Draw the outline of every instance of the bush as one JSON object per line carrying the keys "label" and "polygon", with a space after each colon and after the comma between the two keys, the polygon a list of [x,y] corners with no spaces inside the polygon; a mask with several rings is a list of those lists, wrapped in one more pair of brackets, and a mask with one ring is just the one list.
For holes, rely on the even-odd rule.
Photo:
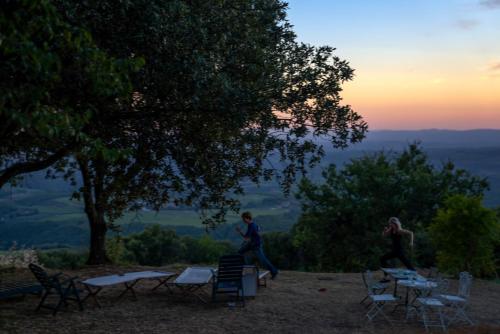
{"label": "bush", "polygon": [[109,260],[113,263],[119,265],[126,265],[130,263],[130,257],[127,252],[124,239],[119,235],[114,236],[114,237],[106,239],[106,250]]}
{"label": "bush", "polygon": [[179,255],[183,254],[182,244],[179,238],[174,231],[170,230],[164,229],[159,225],[155,224],[147,227],[142,233],[132,235],[124,239],[124,243],[127,253],[125,257],[127,261],[134,262],[143,265],[160,266],[166,264],[175,262],[179,259]]}
{"label": "bush", "polygon": [[286,232],[273,232],[269,233],[263,233],[263,239],[264,251],[269,260],[278,268],[283,269],[297,269],[301,267],[298,249],[293,244],[293,239],[290,233]]}
{"label": "bush", "polygon": [[79,252],[64,250],[56,250],[54,251],[39,251],[38,256],[40,264],[47,268],[54,269],[69,269],[73,270],[82,268],[85,264],[88,257],[88,254],[85,252]]}
{"label": "bush", "polygon": [[436,251],[434,246],[427,231],[420,231],[415,232],[415,252],[414,254],[417,266],[425,268],[430,268],[436,266]]}
{"label": "bush", "polygon": [[460,271],[467,271],[478,277],[492,277],[495,273],[494,251],[500,236],[500,224],[495,211],[482,207],[481,198],[475,197],[468,197],[461,195],[455,195],[446,200],[443,208],[439,209],[429,229],[431,238],[437,250],[437,258],[438,268],[442,271],[457,275]]}
{"label": "bush", "polygon": [[190,263],[201,263],[208,264],[217,263],[219,258],[223,255],[226,254],[236,253],[236,249],[231,243],[222,241],[216,241],[209,236],[206,235],[198,239],[195,239],[191,237],[183,237],[182,242],[184,246],[184,252],[183,261]]}
{"label": "bush", "polygon": [[216,241],[209,236],[205,235],[197,239],[190,237],[179,237],[174,231],[163,228],[159,225],[152,225],[147,227],[142,233],[134,234],[120,240],[116,238],[111,242],[111,253],[108,248],[108,253],[110,257],[114,262],[123,263],[136,263],[143,265],[159,266],[176,262],[197,263],[217,263],[220,256],[236,252],[235,248],[231,243],[223,241]]}

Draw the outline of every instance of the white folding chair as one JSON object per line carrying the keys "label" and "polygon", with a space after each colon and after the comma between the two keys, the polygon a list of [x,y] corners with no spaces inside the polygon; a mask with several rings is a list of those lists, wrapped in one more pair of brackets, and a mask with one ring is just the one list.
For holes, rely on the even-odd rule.
{"label": "white folding chair", "polygon": [[386,304],[395,302],[398,300],[391,294],[376,294],[374,291],[375,282],[374,281],[372,272],[368,270],[364,276],[366,283],[368,295],[372,302],[371,306],[366,315],[370,322],[379,314],[383,316],[388,322],[392,324],[392,322],[388,316],[384,313],[383,309]]}
{"label": "white folding chair", "polygon": [[[388,287],[388,283],[373,282],[371,289],[372,290],[374,294],[381,294],[385,292],[385,291]],[[363,283],[366,289],[370,289],[369,288],[366,277],[366,273],[362,271],[362,277]],[[371,297],[368,293],[360,302],[360,304],[364,304],[365,301]],[[372,304],[369,304],[365,307],[368,307]]]}
{"label": "white folding chair", "polygon": [[[416,299],[417,303],[417,310],[418,314],[421,318],[424,325],[427,331],[429,331],[429,327],[440,327],[445,333],[447,329],[444,312],[445,305],[439,298],[439,296],[446,292],[448,287],[448,281],[445,279],[438,279],[434,281],[437,285],[437,287],[433,289],[430,295],[423,297],[419,297]],[[409,313],[409,308],[407,315],[407,320]],[[434,320],[433,316],[437,316]]]}
{"label": "white folding chair", "polygon": [[466,309],[468,305],[471,285],[473,277],[467,272],[461,272],[459,278],[458,295],[444,294],[440,294],[439,297],[445,305],[450,307],[453,315],[448,322],[448,326],[453,323],[459,320],[462,320],[472,325],[474,324],[467,314]]}

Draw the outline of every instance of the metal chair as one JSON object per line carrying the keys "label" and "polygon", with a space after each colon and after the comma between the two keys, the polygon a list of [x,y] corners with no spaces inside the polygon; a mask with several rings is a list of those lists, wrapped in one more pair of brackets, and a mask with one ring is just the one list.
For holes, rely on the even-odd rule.
{"label": "metal chair", "polygon": [[236,301],[241,297],[243,306],[245,306],[245,301],[243,283],[242,278],[244,262],[244,257],[241,255],[226,255],[219,258],[219,264],[215,281],[213,285],[212,296],[212,301],[215,302],[217,294],[225,294],[232,293],[236,294]]}
{"label": "metal chair", "polygon": [[466,310],[469,300],[470,290],[472,283],[473,277],[467,272],[460,272],[459,278],[458,295],[444,294],[440,294],[439,297],[443,303],[447,306],[451,308],[453,315],[448,322],[448,326],[453,323],[459,320],[463,320],[471,325],[474,325],[473,321],[468,317]]}
{"label": "metal chair", "polygon": [[[44,290],[43,295],[39,304],[36,309],[37,311],[41,308],[47,308],[53,310],[53,315],[56,315],[62,305],[66,306],[68,305],[67,301],[70,300],[76,301],[81,312],[83,309],[82,303],[79,295],[79,291],[76,287],[75,282],[76,277],[71,277],[60,280],[64,277],[62,273],[49,276],[43,268],[34,264],[29,264],[29,268],[43,288]],[[48,305],[44,304],[47,298],[47,297],[52,294],[58,295],[59,299],[56,305]]]}
{"label": "metal chair", "polygon": [[[386,289],[387,289],[389,284],[387,283],[373,282],[371,289],[374,295],[375,294],[380,294],[384,293]],[[368,289],[369,288],[366,277],[365,278],[366,273],[362,271],[362,277],[363,283],[366,289]],[[368,293],[360,302],[360,304],[364,304],[364,303],[370,296]],[[368,307],[372,304],[369,304],[365,307]]]}
{"label": "metal chair", "polygon": [[396,297],[392,294],[375,294],[374,291],[375,282],[373,278],[373,275],[371,271],[367,270],[364,276],[366,283],[367,288],[368,296],[371,300],[371,307],[366,315],[370,322],[378,315],[381,314],[388,322],[392,324],[392,322],[387,315],[383,311],[384,306],[388,303],[393,303],[397,301]]}
{"label": "metal chair", "polygon": [[[444,310],[445,306],[439,298],[439,296],[447,291],[448,285],[448,281],[445,279],[438,279],[434,281],[438,286],[432,290],[430,296],[420,297],[416,298],[418,315],[420,316],[425,327],[428,332],[430,327],[440,327],[445,332],[447,331],[447,327],[445,319]],[[430,317],[434,314],[437,315],[437,319],[435,321]],[[412,309],[408,309],[407,320],[409,316],[409,311]]]}

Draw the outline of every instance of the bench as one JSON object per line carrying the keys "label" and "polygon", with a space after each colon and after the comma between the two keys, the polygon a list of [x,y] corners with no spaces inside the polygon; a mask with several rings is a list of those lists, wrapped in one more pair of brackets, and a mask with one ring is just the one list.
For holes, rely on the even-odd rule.
{"label": "bench", "polygon": [[0,299],[4,299],[12,297],[21,295],[23,296],[27,294],[40,294],[43,290],[42,286],[36,283],[32,282],[24,281],[6,280],[2,280],[0,283]]}
{"label": "bench", "polygon": [[269,276],[270,272],[271,271],[262,271],[264,272],[259,272],[258,279],[258,286],[260,287],[262,286],[267,287],[267,277]]}

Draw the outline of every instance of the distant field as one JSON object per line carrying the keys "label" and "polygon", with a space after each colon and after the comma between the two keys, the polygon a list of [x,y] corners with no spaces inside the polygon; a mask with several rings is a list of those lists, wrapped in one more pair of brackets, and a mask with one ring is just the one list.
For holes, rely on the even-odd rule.
{"label": "distant field", "polygon": [[[88,242],[88,223],[81,202],[69,199],[74,189],[63,180],[45,180],[43,171],[27,177],[23,182],[23,187],[15,188],[5,187],[0,192],[0,249],[8,248],[14,240],[21,244],[48,247],[85,246]],[[433,146],[426,148],[430,160],[437,165],[447,161],[453,161],[457,167],[466,169],[475,175],[488,178],[491,188],[485,195],[484,204],[490,207],[500,206],[500,143],[493,147],[491,143],[488,147],[439,147]],[[270,182],[257,187],[250,184],[245,185],[248,194],[241,197],[241,209],[251,211],[265,231],[288,231],[300,215],[300,205],[293,197],[285,198],[275,182]],[[159,212],[147,211],[126,214],[116,222],[123,226],[124,234],[140,231],[149,224],[156,223],[170,227],[180,234],[198,236],[205,232],[200,215],[194,210],[169,208]],[[316,181],[321,181],[321,169],[332,162],[340,167],[351,159],[367,154],[371,154],[383,148],[387,151],[395,144],[388,141],[387,145],[379,142],[376,146],[365,145],[356,149],[341,151],[328,151],[321,165],[309,172],[309,176]],[[220,239],[236,240],[233,224],[241,222],[238,214],[230,213],[227,217],[227,224],[219,226],[216,231],[211,231],[213,236]],[[403,142],[399,139],[398,144],[401,149],[410,141]]]}
{"label": "distant field", "polygon": [[[0,249],[5,249],[11,246],[13,241],[17,241],[19,245],[29,246],[33,245],[50,248],[83,246],[87,244],[89,235],[88,223],[82,202],[71,200],[68,192],[46,191],[38,189],[22,188],[0,194]],[[139,231],[149,224],[158,224],[171,227],[178,233],[199,236],[206,232],[199,213],[194,210],[169,208],[158,212],[145,210],[127,213],[121,218],[117,220],[116,224],[121,225],[123,233],[127,234]],[[243,210],[249,210],[253,213],[257,220],[271,222],[266,224],[266,231],[289,229],[295,221],[284,218],[291,211],[287,206],[281,204],[289,202],[275,189],[264,192],[254,192],[240,198]],[[231,239],[236,238],[232,225],[241,221],[238,214],[229,213],[226,218],[226,223],[210,233],[215,237],[221,239]]]}

